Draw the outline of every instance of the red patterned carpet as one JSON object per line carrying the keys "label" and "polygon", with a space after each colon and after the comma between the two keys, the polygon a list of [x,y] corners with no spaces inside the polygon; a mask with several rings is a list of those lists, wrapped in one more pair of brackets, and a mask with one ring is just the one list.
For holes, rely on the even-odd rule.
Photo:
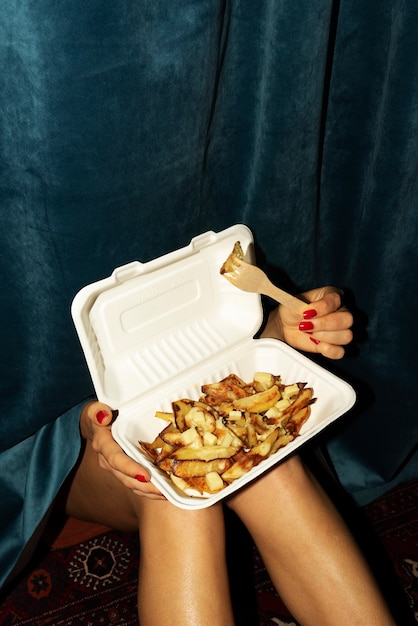
{"label": "red patterned carpet", "polygon": [[[139,555],[136,535],[111,531],[102,527],[94,527],[70,520],[54,541],[52,549],[46,543],[29,569],[0,602],[0,625],[54,626],[138,625],[136,608],[137,566]],[[381,581],[389,600],[397,613],[399,626],[418,624],[418,479],[398,487],[360,511],[362,518],[360,526],[367,529],[359,539],[366,546],[369,558],[381,577]],[[237,624],[267,626],[298,626],[274,590],[259,555],[242,529],[235,527],[236,521],[230,520],[232,538],[230,545],[231,576],[234,581],[232,592],[237,610]],[[236,563],[236,547],[248,546],[249,559]]]}

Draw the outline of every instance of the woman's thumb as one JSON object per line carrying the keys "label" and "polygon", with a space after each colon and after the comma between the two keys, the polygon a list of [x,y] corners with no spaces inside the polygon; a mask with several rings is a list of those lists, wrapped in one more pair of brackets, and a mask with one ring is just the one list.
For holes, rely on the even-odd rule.
{"label": "woman's thumb", "polygon": [[116,418],[118,414],[118,410],[114,411],[105,405],[102,406],[96,410],[95,417],[97,421],[100,425],[107,426],[113,423]]}

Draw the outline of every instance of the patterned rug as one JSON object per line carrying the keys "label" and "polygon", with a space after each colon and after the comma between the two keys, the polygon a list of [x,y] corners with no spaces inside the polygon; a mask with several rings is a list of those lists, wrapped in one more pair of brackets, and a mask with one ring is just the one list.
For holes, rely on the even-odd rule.
{"label": "patterned rug", "polygon": [[[138,626],[136,603],[137,567],[139,556],[137,537],[133,534],[113,531],[102,527],[94,527],[69,520],[52,545],[42,545],[36,560],[0,604],[0,624],[7,626],[23,625],[30,626],[117,625]],[[367,545],[369,559],[379,572],[385,592],[398,615],[399,626],[418,624],[418,479],[400,486],[363,509],[362,529],[370,525],[370,533],[359,538]],[[229,557],[237,625],[298,626],[274,590],[259,554],[242,529],[235,530]],[[247,561],[237,564],[234,552],[238,544],[242,548],[243,543],[249,547]]]}

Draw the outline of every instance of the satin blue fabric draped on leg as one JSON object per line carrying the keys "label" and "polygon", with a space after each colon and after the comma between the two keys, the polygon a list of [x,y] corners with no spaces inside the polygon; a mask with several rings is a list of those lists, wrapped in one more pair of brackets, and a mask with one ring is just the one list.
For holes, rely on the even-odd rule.
{"label": "satin blue fabric draped on leg", "polygon": [[417,471],[414,384],[417,371],[412,317],[417,297],[415,287],[418,186],[417,111],[418,61],[417,50],[418,7],[413,0],[356,2],[323,0],[240,0],[115,0],[110,3],[103,0],[4,0],[0,17],[0,201],[2,221],[0,253],[2,288],[0,313],[3,344],[1,360],[0,475],[2,505],[0,556],[1,580],[5,578],[80,454],[78,419],[82,403],[94,392],[69,315],[72,298],[83,285],[108,275],[115,267],[135,259],[145,261],[188,243],[198,233],[244,221],[255,234],[260,263],[284,285],[302,289],[329,283],[344,287],[349,302],[358,310],[357,348],[342,362],[326,365],[353,381],[360,395],[357,409],[322,437],[343,486],[360,502]]}

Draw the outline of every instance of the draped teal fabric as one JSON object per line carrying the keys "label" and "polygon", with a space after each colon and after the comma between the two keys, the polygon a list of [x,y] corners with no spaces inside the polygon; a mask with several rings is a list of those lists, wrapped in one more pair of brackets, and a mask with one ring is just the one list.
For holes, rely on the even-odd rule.
{"label": "draped teal fabric", "polygon": [[416,275],[418,268],[418,46],[418,4],[412,1],[355,3],[341,2],[327,111],[318,231],[319,280],[337,281],[351,291],[357,308],[359,353],[344,364],[358,389],[360,404],[357,418],[345,422],[340,435],[330,443],[330,452],[343,483],[356,494],[358,502],[365,502],[401,480],[418,476],[418,435],[417,404],[414,392],[418,369],[416,356],[418,344],[414,329],[417,304]]}
{"label": "draped teal fabric", "polygon": [[345,361],[326,365],[355,384],[359,399],[356,409],[320,438],[345,489],[361,503],[398,481],[417,473],[417,428],[414,389],[417,374],[415,333],[418,183],[418,56],[417,52],[418,6],[414,0],[371,0],[364,2],[321,0],[112,0],[3,0],[0,16],[0,243],[2,356],[1,360],[0,475],[1,501],[0,579],[4,580],[77,459],[80,449],[78,419],[82,403],[94,393],[70,316],[71,299],[83,285],[107,276],[115,267],[135,259],[144,261],[184,245],[201,231],[221,229],[239,221],[248,224],[255,234],[259,261],[281,285],[298,289],[331,283],[345,288],[347,302],[357,313],[356,342]]}

